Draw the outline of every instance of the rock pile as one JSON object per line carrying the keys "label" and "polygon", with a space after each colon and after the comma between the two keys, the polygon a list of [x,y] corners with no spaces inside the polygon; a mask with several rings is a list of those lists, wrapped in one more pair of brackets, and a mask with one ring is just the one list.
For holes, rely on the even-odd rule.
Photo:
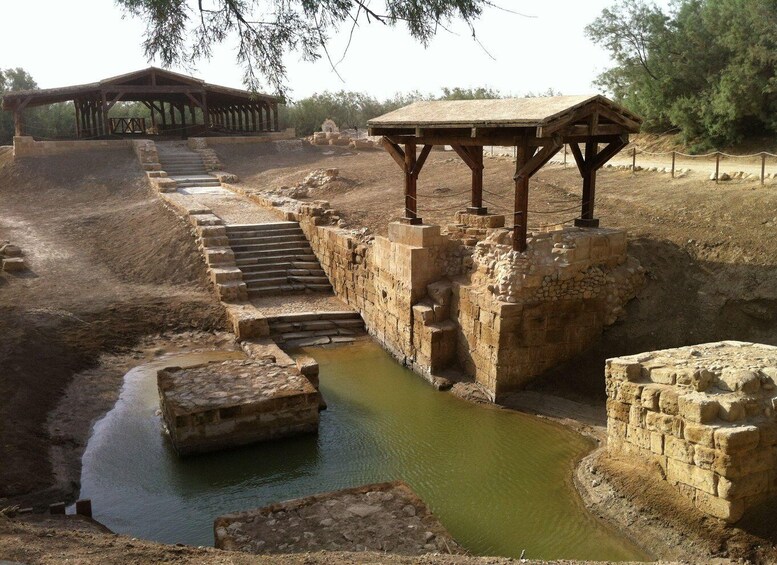
{"label": "rock pile", "polygon": [[23,254],[21,248],[7,241],[0,243],[0,259],[2,262],[2,271],[7,272],[17,272],[27,270],[27,265],[25,260],[22,256]]}
{"label": "rock pile", "polygon": [[281,186],[280,188],[268,191],[268,194],[279,195],[294,199],[309,198],[311,189],[322,188],[338,178],[339,174],[339,169],[335,168],[328,169],[318,169],[314,170],[307,175],[303,181],[292,187],[286,186]]}

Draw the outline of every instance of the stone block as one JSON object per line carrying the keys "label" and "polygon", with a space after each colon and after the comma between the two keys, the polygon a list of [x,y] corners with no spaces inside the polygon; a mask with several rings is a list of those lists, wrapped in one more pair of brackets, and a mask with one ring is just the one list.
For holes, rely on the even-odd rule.
{"label": "stone block", "polygon": [[718,417],[727,422],[735,422],[744,419],[746,414],[744,400],[740,398],[722,397],[716,402],[719,404]]}
{"label": "stone block", "polygon": [[709,423],[713,421],[718,417],[719,405],[717,401],[702,393],[689,393],[678,396],[679,415],[690,422],[701,423]]}
{"label": "stone block", "polygon": [[724,427],[716,429],[714,433],[715,445],[718,450],[729,453],[751,450],[757,446],[759,442],[759,430],[756,426],[750,425],[745,426],[733,427]]}
{"label": "stone block", "polygon": [[607,398],[606,405],[607,414],[609,419],[613,419],[621,422],[628,423],[629,419],[630,405]]}
{"label": "stone block", "polygon": [[714,428],[709,426],[691,423],[686,423],[684,427],[683,436],[686,440],[699,445],[710,448],[714,447]]}
{"label": "stone block", "polygon": [[388,228],[389,239],[391,242],[414,247],[429,247],[441,245],[444,241],[440,233],[440,226],[436,225],[413,225],[396,222],[390,222]]}
{"label": "stone block", "polygon": [[677,391],[671,388],[664,388],[661,392],[659,398],[659,408],[661,412],[671,415],[678,415],[679,411],[679,396]]}
{"label": "stone block", "polygon": [[2,270],[9,273],[25,271],[28,268],[24,258],[20,257],[6,257],[2,259]]}
{"label": "stone block", "polygon": [[692,464],[694,460],[694,454],[695,452],[694,445],[684,440],[676,438],[672,436],[665,437],[664,454],[669,458],[688,464]]}
{"label": "stone block", "polygon": [[[667,480],[672,483],[682,483],[693,487],[696,489],[714,496],[717,494],[717,475],[712,471],[700,468],[695,466],[670,457],[667,461]],[[665,452],[667,448],[665,445]]]}
{"label": "stone block", "polygon": [[174,448],[181,455],[222,449],[304,433],[315,433],[318,428],[318,393],[308,380],[295,369],[280,366],[269,360],[237,360],[208,364],[198,367],[183,369],[175,367],[158,371],[157,380],[163,417]]}
{"label": "stone block", "polygon": [[729,500],[740,499],[767,493],[769,492],[769,472],[757,472],[741,477],[729,479],[725,477],[720,477],[718,483],[718,497]]}
{"label": "stone block", "polygon": [[702,512],[731,523],[738,521],[743,516],[745,509],[745,503],[741,500],[734,500],[736,501],[725,500],[702,491],[697,491],[694,501],[695,506]]}

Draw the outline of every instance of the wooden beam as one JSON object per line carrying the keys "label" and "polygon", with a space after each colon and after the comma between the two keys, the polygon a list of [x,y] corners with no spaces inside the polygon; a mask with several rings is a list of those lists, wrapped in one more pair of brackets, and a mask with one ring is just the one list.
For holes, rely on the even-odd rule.
{"label": "wooden beam", "polygon": [[608,145],[593,158],[590,163],[586,160],[586,165],[593,170],[598,170],[628,144],[628,136],[626,135],[617,141],[612,142]]}
{"label": "wooden beam", "polygon": [[563,144],[560,137],[557,137],[552,143],[544,147],[530,159],[519,169],[516,172],[514,180],[518,180],[517,177],[522,176],[529,178],[532,176],[543,166],[562,148]]}
{"label": "wooden beam", "polygon": [[577,143],[573,143],[569,145],[569,146],[575,159],[579,172],[583,176],[586,169],[586,165],[585,160]]}
{"label": "wooden beam", "polygon": [[200,101],[199,101],[189,92],[185,92],[185,94],[193,104],[194,104],[202,110],[203,106]]}
{"label": "wooden beam", "polygon": [[382,146],[402,169],[405,170],[405,153],[399,145],[392,142],[384,137],[381,141]]}
{"label": "wooden beam", "polygon": [[417,179],[420,174],[421,170],[431,151],[433,146],[429,145],[424,145],[416,161],[416,163],[412,173]]}
{"label": "wooden beam", "polygon": [[107,109],[109,110],[121,99],[124,94],[124,92],[119,92],[112,100],[107,102]]}
{"label": "wooden beam", "polygon": [[475,170],[479,166],[477,162],[469,152],[461,145],[456,144],[451,146],[452,148],[467,165],[471,170]]}

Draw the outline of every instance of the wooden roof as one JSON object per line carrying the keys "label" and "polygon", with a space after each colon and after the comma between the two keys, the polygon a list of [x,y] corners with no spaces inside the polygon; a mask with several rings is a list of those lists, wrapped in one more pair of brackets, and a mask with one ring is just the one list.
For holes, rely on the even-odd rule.
{"label": "wooden roof", "polygon": [[596,115],[596,123],[591,134],[609,135],[638,132],[642,121],[640,117],[623,107],[600,95],[580,95],[503,99],[424,101],[414,103],[369,121],[368,125],[373,135],[414,135],[418,138],[433,132],[441,133],[448,131],[471,129],[471,138],[477,138],[479,130],[491,136],[514,135],[520,131],[526,132],[528,128],[537,128],[536,136],[550,135],[559,132],[581,134],[580,127],[575,133],[567,128],[590,124],[592,116]]}
{"label": "wooden roof", "polygon": [[99,96],[103,93],[116,94],[123,93],[121,99],[127,101],[158,100],[167,100],[177,96],[186,96],[186,93],[205,93],[211,102],[219,104],[236,104],[254,101],[280,102],[281,98],[259,93],[253,93],[249,91],[211,84],[197,78],[154,67],[104,79],[93,83],[55,88],[8,92],[3,97],[2,109],[11,110],[27,99],[25,106],[36,106],[68,101],[78,98],[91,98]]}

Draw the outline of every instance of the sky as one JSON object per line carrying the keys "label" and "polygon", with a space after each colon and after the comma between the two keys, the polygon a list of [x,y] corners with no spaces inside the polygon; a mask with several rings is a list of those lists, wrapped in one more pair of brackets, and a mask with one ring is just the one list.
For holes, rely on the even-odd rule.
{"label": "sky", "polygon": [[[288,54],[286,60],[291,99],[299,99],[324,90],[346,90],[366,92],[380,99],[412,90],[436,94],[444,87],[470,87],[487,86],[515,96],[552,89],[563,94],[586,94],[596,92],[593,79],[610,65],[608,54],[585,37],[583,28],[614,0],[494,0],[499,5],[527,15],[523,16],[489,8],[475,25],[477,35],[485,50],[473,41],[466,26],[456,22],[446,31],[440,31],[426,49],[411,38],[401,23],[394,28],[364,21],[356,31],[345,58],[337,67],[341,81],[325,58],[313,63],[301,61],[298,54]],[[22,67],[31,74],[41,89],[86,83],[160,64],[145,59],[142,47],[144,23],[127,15],[111,0],[3,0],[3,19],[8,23],[0,36],[0,68]],[[242,88],[242,71],[235,59],[235,41],[228,41],[216,49],[211,60],[199,62],[194,68],[171,68],[215,84]],[[350,26],[333,35],[329,50],[333,60],[339,60],[345,48]]]}

